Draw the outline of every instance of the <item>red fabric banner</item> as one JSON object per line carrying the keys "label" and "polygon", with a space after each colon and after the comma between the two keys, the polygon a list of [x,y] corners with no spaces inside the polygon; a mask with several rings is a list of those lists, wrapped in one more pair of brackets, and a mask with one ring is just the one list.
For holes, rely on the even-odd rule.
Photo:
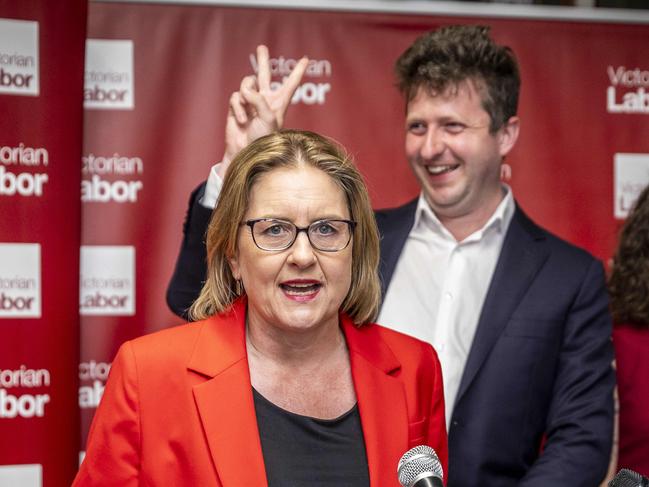
{"label": "red fabric banner", "polygon": [[512,46],[520,61],[523,81],[519,112],[522,122],[521,139],[508,161],[513,168],[512,188],[521,207],[542,225],[605,260],[612,254],[620,218],[641,186],[649,181],[649,66],[644,53],[649,25],[387,14],[92,2],[90,7],[84,143],[82,267],[82,384],[84,429],[88,424],[103,387],[104,375],[119,344],[129,338],[180,322],[167,309],[164,298],[179,246],[188,197],[192,189],[207,177],[210,166],[222,156],[224,124],[229,95],[237,88],[242,77],[253,72],[255,47],[262,42],[269,46],[275,80],[280,81],[303,54],[312,60],[287,117],[286,126],[315,130],[339,140],[350,150],[367,180],[375,208],[398,205],[417,195],[417,185],[404,158],[404,104],[394,86],[393,62],[418,34],[441,25],[460,23],[488,23],[497,41]]}
{"label": "red fabric banner", "polygon": [[78,285],[80,226],[79,177],[78,163],[82,147],[82,114],[83,67],[87,9],[86,0],[68,1],[65,8],[45,0],[28,2],[0,2],[0,196],[0,439],[0,485],[31,487],[69,485],[78,467],[79,438],[75,433],[79,428],[77,367],[79,351]]}

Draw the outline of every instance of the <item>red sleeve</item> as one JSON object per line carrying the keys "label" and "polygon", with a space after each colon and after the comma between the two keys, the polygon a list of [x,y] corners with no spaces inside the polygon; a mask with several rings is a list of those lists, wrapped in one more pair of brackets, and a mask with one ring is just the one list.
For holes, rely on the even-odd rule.
{"label": "red sleeve", "polygon": [[127,341],[120,348],[112,364],[110,373],[103,396],[95,414],[90,430],[86,448],[86,456],[73,483],[73,487],[84,486],[106,486],[110,485],[129,486],[137,486],[140,467],[140,424],[136,365],[131,344]]}

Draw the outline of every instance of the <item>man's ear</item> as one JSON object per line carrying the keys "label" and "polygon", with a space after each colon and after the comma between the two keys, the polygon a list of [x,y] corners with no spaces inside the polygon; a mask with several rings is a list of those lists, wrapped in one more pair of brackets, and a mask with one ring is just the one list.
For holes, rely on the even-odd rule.
{"label": "man's ear", "polygon": [[519,117],[515,116],[511,116],[507,121],[498,131],[499,152],[501,157],[505,157],[511,150],[514,146],[518,138],[519,133],[520,121]]}

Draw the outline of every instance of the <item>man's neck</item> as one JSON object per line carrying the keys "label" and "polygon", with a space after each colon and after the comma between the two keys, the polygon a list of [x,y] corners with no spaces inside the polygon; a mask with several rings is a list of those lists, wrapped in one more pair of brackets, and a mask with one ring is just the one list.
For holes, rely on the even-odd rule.
{"label": "man's neck", "polygon": [[506,195],[506,191],[503,189],[495,194],[475,211],[456,214],[433,210],[440,222],[458,242],[461,242],[478,230],[482,229],[496,211],[498,207]]}

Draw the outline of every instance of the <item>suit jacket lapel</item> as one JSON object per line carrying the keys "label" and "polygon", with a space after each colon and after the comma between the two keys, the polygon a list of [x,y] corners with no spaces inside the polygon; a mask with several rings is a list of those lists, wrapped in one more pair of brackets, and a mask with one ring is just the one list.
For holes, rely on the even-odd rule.
{"label": "suit jacket lapel", "polygon": [[353,378],[361,420],[369,469],[370,483],[373,487],[397,485],[396,467],[400,456],[408,449],[408,414],[405,395],[402,384],[392,375],[401,368],[400,363],[389,348],[384,343],[378,335],[376,328],[371,326],[358,328],[346,317],[342,316],[342,324],[348,345]]}
{"label": "suit jacket lapel", "polygon": [[395,209],[378,211],[376,215],[380,236],[380,254],[379,273],[381,278],[382,298],[384,298],[389,284],[410,231],[413,225],[418,202],[418,197],[404,206]]}
{"label": "suit jacket lapel", "polygon": [[229,313],[211,318],[204,323],[188,367],[192,371],[207,377],[206,381],[194,386],[193,392],[203,429],[218,476],[222,485],[227,486],[250,485],[267,485],[267,482],[253,400],[245,346],[245,301],[241,300],[234,303]]}
{"label": "suit jacket lapel", "polygon": [[475,335],[463,374],[455,404],[459,402],[473,380],[499,337],[502,333],[512,314],[550,253],[544,244],[545,236],[542,230],[536,225],[517,207],[506,234],[502,249],[484,302]]}

